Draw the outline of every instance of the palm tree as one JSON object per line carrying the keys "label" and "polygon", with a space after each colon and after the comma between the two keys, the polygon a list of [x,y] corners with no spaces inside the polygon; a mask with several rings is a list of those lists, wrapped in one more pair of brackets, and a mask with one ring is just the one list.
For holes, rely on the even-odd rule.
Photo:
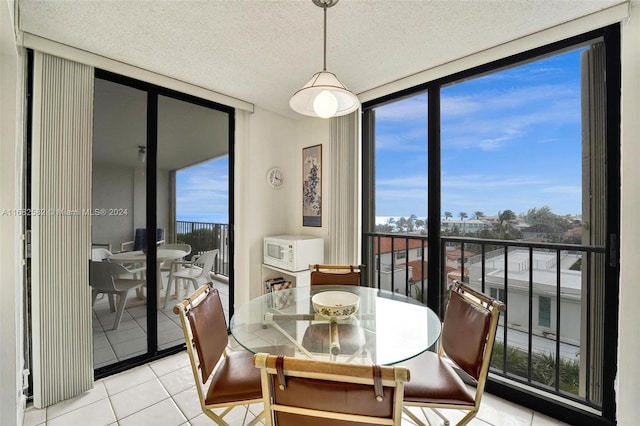
{"label": "palm tree", "polygon": [[452,218],[453,216],[451,212],[447,211],[445,212],[444,213],[445,220],[448,220]]}
{"label": "palm tree", "polygon": [[396,221],[396,225],[398,232],[405,232],[408,228],[408,222],[406,218],[405,217],[401,217]]}
{"label": "palm tree", "polygon": [[478,220],[482,219],[485,215],[484,213],[480,211],[477,211],[473,213],[472,218],[474,219],[478,219]]}
{"label": "palm tree", "polygon": [[413,232],[415,229],[415,222],[417,218],[418,217],[414,214],[411,214],[407,220],[407,232]]}
{"label": "palm tree", "polygon": [[384,233],[388,233],[393,232],[393,227],[388,223],[383,224],[375,225],[375,228],[376,232]]}
{"label": "palm tree", "polygon": [[509,210],[506,210],[502,212],[498,212],[498,224],[500,234],[502,239],[504,239],[506,234],[510,231],[514,229],[513,224],[517,217],[513,211]]}
{"label": "palm tree", "polygon": [[394,232],[394,231],[396,228],[396,221],[394,217],[390,217],[389,219],[388,217],[387,224],[388,224],[390,229],[389,232]]}
{"label": "palm tree", "polygon": [[466,229],[466,225],[464,221],[468,216],[466,212],[460,212],[459,215],[462,221],[463,227],[462,235],[464,236],[465,234]]}

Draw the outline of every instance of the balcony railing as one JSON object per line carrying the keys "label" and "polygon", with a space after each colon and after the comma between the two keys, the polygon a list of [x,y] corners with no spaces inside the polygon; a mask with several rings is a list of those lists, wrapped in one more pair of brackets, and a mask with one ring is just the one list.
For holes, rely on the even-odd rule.
{"label": "balcony railing", "polygon": [[[448,287],[453,280],[461,280],[474,288],[503,301],[508,309],[502,314],[492,360],[492,374],[599,410],[602,405],[602,365],[604,324],[603,302],[605,247],[581,245],[453,237],[442,237],[440,274],[443,285]],[[427,270],[428,238],[423,235],[367,233],[365,237],[372,253],[369,259],[375,259],[376,268],[371,268],[372,282],[376,287],[409,295],[425,303],[428,283]]]}
{"label": "balcony railing", "polygon": [[229,253],[228,224],[184,221],[177,221],[176,226],[177,242],[191,245],[192,249],[192,256],[197,255],[210,250],[219,249],[219,255],[214,270],[217,274],[228,277],[229,273]]}

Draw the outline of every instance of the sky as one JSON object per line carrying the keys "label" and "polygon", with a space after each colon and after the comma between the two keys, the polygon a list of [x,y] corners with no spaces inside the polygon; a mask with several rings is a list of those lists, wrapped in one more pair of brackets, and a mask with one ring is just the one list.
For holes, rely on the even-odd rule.
{"label": "sky", "polygon": [[[520,215],[532,208],[550,207],[555,214],[581,214],[581,123],[580,100],[580,49],[547,58],[448,86],[441,90],[441,120],[442,214],[448,210],[456,218],[464,211],[470,219],[477,210],[490,217],[508,209]],[[410,216],[427,217],[427,94],[424,93],[376,108],[376,216],[380,218]],[[177,172],[177,220],[219,223],[228,223],[228,156]]]}
{"label": "sky", "polygon": [[229,159],[227,155],[207,162],[177,171],[176,176],[176,190],[177,198],[176,215],[178,221],[186,221],[228,224],[228,205]]}
{"label": "sky", "polygon": [[[441,92],[441,178],[441,213],[448,211],[457,219],[462,211],[470,218],[477,210],[489,217],[509,208],[517,214],[526,213],[529,209],[549,206],[555,214],[581,214],[581,156],[580,49],[444,87]],[[376,217],[407,217],[413,214],[420,218],[427,217],[427,94],[424,93],[376,108]]]}

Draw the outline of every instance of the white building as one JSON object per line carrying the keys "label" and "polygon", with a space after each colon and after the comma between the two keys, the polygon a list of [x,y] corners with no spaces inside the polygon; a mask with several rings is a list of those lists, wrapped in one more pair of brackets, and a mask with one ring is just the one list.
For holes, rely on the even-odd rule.
{"label": "white building", "polygon": [[441,232],[458,232],[461,234],[465,234],[470,233],[475,234],[482,230],[490,227],[486,220],[481,220],[477,219],[463,220],[459,220],[452,219],[441,221]]}
{"label": "white building", "polygon": [[[485,263],[485,292],[508,303],[507,327],[528,332],[529,326],[529,274],[532,266],[533,268],[532,331],[534,335],[555,339],[557,328],[557,268],[555,252],[533,251],[533,265],[530,266],[528,250],[510,249],[508,253],[507,300],[505,297],[505,261],[503,251],[499,249],[494,257],[491,253],[487,253]],[[560,268],[560,342],[577,345],[580,343],[581,327],[581,305],[582,301],[581,288],[582,279],[581,271],[569,269],[582,259],[581,255],[562,252]],[[469,283],[476,288],[481,288],[481,255],[470,258],[469,271]]]}

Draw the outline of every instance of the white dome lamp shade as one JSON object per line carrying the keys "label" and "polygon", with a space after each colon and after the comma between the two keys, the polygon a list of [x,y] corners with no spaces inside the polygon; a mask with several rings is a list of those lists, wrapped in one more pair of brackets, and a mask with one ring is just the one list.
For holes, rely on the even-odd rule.
{"label": "white dome lamp shade", "polygon": [[358,98],[343,85],[333,73],[326,71],[322,71],[315,74],[307,84],[293,95],[289,103],[292,109],[297,112],[304,115],[316,117],[327,118],[349,114],[357,109],[360,104]]}
{"label": "white dome lamp shade", "polygon": [[291,108],[295,111],[301,114],[314,117],[329,118],[348,114],[356,110],[360,105],[358,98],[343,85],[337,77],[333,73],[326,71],[326,18],[327,8],[336,4],[339,0],[312,0],[315,5],[323,8],[324,12],[324,66],[323,71],[317,72],[302,89],[298,90],[291,98],[289,103]]}

